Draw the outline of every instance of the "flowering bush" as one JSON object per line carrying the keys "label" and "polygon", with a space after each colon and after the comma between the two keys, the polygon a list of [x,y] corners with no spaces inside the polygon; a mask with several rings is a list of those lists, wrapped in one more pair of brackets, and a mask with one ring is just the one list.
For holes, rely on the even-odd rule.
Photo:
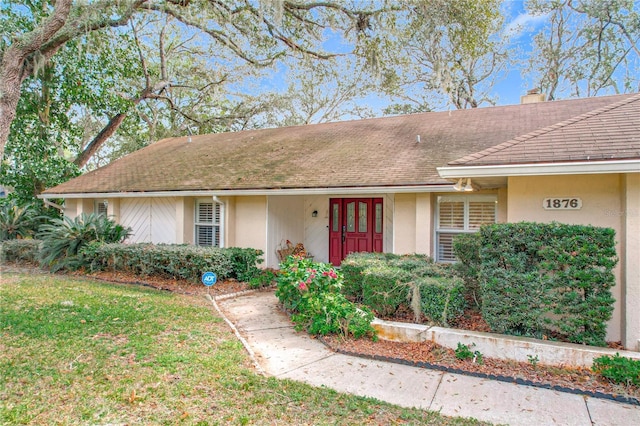
{"label": "flowering bush", "polygon": [[279,265],[281,270],[276,280],[278,285],[276,295],[285,308],[292,313],[292,319],[298,329],[304,329],[313,334],[325,334],[336,333],[347,335],[351,334],[356,337],[369,336],[375,336],[371,323],[374,315],[366,308],[360,308],[348,300],[340,292],[344,279],[341,273],[328,264],[320,263],[315,263],[310,259],[297,256],[290,256]]}

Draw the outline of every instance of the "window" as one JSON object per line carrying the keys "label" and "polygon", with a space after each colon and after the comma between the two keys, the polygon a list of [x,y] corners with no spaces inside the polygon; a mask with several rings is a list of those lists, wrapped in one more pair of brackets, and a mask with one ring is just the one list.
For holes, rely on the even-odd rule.
{"label": "window", "polygon": [[216,203],[212,201],[203,201],[196,201],[195,218],[195,244],[199,246],[209,246],[222,247],[221,234],[221,228],[222,204]]}
{"label": "window", "polygon": [[97,214],[107,216],[108,212],[107,208],[108,204],[107,200],[96,200],[94,206],[94,212]]}
{"label": "window", "polygon": [[497,199],[495,196],[487,195],[477,195],[465,196],[461,195],[459,196],[442,196],[438,197],[438,205],[436,225],[436,260],[442,262],[454,262],[456,259],[453,250],[453,240],[455,236],[461,233],[468,233],[477,232],[481,225],[495,223],[496,219]]}

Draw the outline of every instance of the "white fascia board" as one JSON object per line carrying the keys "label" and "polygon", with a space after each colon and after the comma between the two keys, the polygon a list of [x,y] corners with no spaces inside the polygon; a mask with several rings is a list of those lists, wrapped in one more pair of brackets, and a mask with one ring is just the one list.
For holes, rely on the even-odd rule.
{"label": "white fascia board", "polygon": [[536,164],[504,165],[474,166],[462,166],[440,167],[437,170],[440,176],[445,179],[469,178],[478,177],[523,176],[552,175],[599,174],[614,173],[640,173],[640,160],[620,160],[618,161],[580,162],[550,163]]}
{"label": "white fascia board", "polygon": [[261,189],[202,191],[167,191],[145,192],[123,192],[89,193],[43,194],[37,196],[42,199],[54,199],[58,198],[67,199],[96,198],[132,198],[155,197],[173,197],[180,196],[207,197],[271,195],[355,195],[397,193],[415,193],[448,192],[454,192],[453,184],[440,184],[436,185],[398,186],[356,187],[342,188],[338,187],[332,188],[267,189]]}

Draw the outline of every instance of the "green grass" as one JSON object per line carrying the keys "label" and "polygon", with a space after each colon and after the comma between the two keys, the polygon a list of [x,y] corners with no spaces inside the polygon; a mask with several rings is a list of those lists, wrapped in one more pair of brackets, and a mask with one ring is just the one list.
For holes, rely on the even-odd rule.
{"label": "green grass", "polygon": [[255,373],[243,348],[205,298],[173,294],[142,287],[100,283],[92,280],[48,275],[6,274],[0,278],[0,424],[352,424],[420,424],[455,425],[478,424],[471,420],[442,417],[437,413],[401,408],[372,399],[340,394],[327,388],[316,388],[296,382],[263,377]]}

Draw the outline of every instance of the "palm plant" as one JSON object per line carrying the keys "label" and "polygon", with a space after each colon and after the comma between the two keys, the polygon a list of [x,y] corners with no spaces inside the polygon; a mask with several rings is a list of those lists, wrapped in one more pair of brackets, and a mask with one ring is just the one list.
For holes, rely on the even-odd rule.
{"label": "palm plant", "polygon": [[49,224],[42,225],[38,236],[42,240],[41,263],[54,271],[62,269],[76,269],[83,265],[82,248],[91,243],[116,243],[123,242],[131,233],[131,228],[125,227],[102,215],[93,213],[83,214],[73,219],[67,217],[52,220]]}
{"label": "palm plant", "polygon": [[36,209],[32,204],[19,205],[15,200],[9,200],[0,203],[0,241],[21,238],[27,238],[34,235],[39,224],[40,218]]}

